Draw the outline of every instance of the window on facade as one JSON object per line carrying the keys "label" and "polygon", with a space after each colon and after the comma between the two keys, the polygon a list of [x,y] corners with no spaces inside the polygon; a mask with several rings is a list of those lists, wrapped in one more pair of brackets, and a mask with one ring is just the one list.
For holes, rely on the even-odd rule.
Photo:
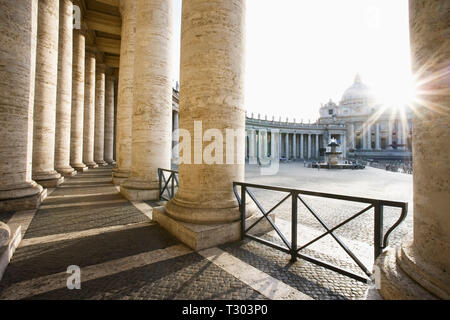
{"label": "window on facade", "polygon": [[331,115],[333,114],[333,109],[329,109],[328,111],[330,116]]}

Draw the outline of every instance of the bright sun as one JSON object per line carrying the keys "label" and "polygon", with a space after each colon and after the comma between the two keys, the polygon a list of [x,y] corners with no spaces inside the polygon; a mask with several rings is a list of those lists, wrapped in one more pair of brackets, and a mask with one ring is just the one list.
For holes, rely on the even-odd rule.
{"label": "bright sun", "polygon": [[407,76],[403,78],[403,80],[398,82],[395,87],[387,87],[380,89],[376,94],[380,104],[384,104],[385,108],[398,109],[402,109],[406,106],[411,106],[416,99],[416,88],[415,83],[412,76]]}

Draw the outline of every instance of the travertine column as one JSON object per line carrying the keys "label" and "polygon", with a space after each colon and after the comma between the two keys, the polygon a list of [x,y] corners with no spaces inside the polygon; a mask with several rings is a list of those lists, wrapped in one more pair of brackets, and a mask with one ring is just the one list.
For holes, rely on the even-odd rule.
{"label": "travertine column", "polygon": [[345,134],[344,133],[342,140],[342,147],[341,145],[342,150],[340,151],[342,151],[342,155],[345,160],[347,153],[347,138]]}
{"label": "travertine column", "polygon": [[33,111],[35,68],[35,60],[37,21],[37,3],[33,0],[24,0],[19,2],[15,0],[0,0],[0,41],[1,45],[0,56],[0,108],[0,212],[18,211],[36,208],[40,205],[43,188],[31,179],[31,151],[33,124]]}
{"label": "travertine column", "polygon": [[[181,239],[196,249],[212,246],[238,238],[240,213],[233,191],[233,181],[244,181],[243,141],[245,129],[244,92],[244,30],[245,0],[183,0],[181,52],[180,126],[189,131],[194,137],[194,120],[201,120],[203,132],[209,129],[219,129],[225,138],[227,129],[233,129],[237,141],[234,145],[232,164],[225,164],[225,155],[223,155],[223,164],[181,164],[179,170],[179,190],[175,197],[166,206],[167,214],[175,221],[183,221],[195,224],[213,224],[191,229],[193,241],[188,240],[176,223],[165,225]],[[221,147],[226,148],[226,140]],[[157,218],[158,223],[163,221]]]}
{"label": "travertine column", "polygon": [[251,163],[255,163],[256,158],[255,151],[256,151],[255,144],[255,129],[249,129],[249,162]]}
{"label": "travertine column", "polygon": [[85,80],[85,29],[83,28],[79,30],[75,29],[73,31],[73,54],[72,77],[72,95],[71,118],[70,152],[70,164],[77,171],[82,172],[88,169],[86,165],[83,162],[83,142],[84,120],[84,102]]}
{"label": "travertine column", "polygon": [[302,134],[300,134],[300,158],[303,159],[304,159],[304,135]]}
{"label": "travertine column", "polygon": [[279,134],[280,134],[278,130],[271,130],[271,158],[272,160],[276,160],[279,159],[279,148],[281,148],[277,145],[279,142],[279,137],[278,139]]}
{"label": "travertine column", "polygon": [[95,168],[99,166],[94,161],[94,149],[95,127],[95,93],[96,71],[96,62],[95,49],[86,47],[85,60],[85,83],[84,106],[84,118],[83,141],[83,162],[90,168]]}
{"label": "travertine column", "polygon": [[393,133],[392,122],[391,120],[388,120],[388,149],[392,150],[394,148],[390,145],[392,145],[392,137]]}
{"label": "travertine column", "polygon": [[367,146],[366,146],[368,150],[371,150],[372,149],[372,145],[371,141],[372,143],[371,130],[371,126],[373,125],[369,124],[367,126]]}
{"label": "travertine column", "polygon": [[172,27],[172,1],[162,0],[138,0],[136,6],[136,45],[135,49],[134,88],[132,126],[132,154],[131,169],[129,178],[121,184],[121,192],[128,200],[159,200],[159,191],[158,168],[171,168],[172,116],[172,38],[173,34]]}
{"label": "travertine column", "polygon": [[367,127],[365,123],[362,123],[361,126],[362,143],[362,149],[367,149]]}
{"label": "travertine column", "polygon": [[105,72],[106,66],[102,64],[97,64],[96,67],[95,95],[95,120],[94,149],[94,161],[99,165],[103,166],[108,164],[104,160],[104,140],[105,118]]}
{"label": "travertine column", "polygon": [[352,123],[350,123],[349,126],[350,143],[350,148],[355,149],[355,133],[354,124]]}
{"label": "travertine column", "polygon": [[260,130],[259,128],[257,137],[258,153],[258,159],[261,159],[263,156],[263,142],[264,144],[263,135],[261,129]]}
{"label": "travertine column", "polygon": [[376,150],[380,150],[381,149],[380,144],[380,125],[377,121],[376,126],[376,133],[375,135]]}
{"label": "travertine column", "polygon": [[108,74],[106,75],[105,94],[105,114],[104,137],[104,160],[109,164],[113,164],[115,163],[113,155],[114,137],[114,117],[115,89],[115,78]]}
{"label": "travertine column", "polygon": [[55,170],[54,154],[55,148],[55,133],[56,101],[58,65],[59,0],[43,0],[38,2],[38,31],[36,53],[36,72],[35,89],[34,112],[33,145],[32,174],[35,181],[45,187],[56,187],[63,181],[63,177]]}
{"label": "travertine column", "polygon": [[55,168],[62,176],[72,176],[77,173],[70,165],[70,143],[71,121],[72,84],[72,68],[73,46],[73,5],[72,0],[60,0],[59,17],[59,41],[58,64],[58,74],[57,91],[56,114],[55,143]]}
{"label": "travertine column", "polygon": [[289,145],[289,134],[290,133],[286,132],[285,137],[285,148],[286,160],[289,160],[289,157],[290,153],[289,155],[290,150]]}
{"label": "travertine column", "polygon": [[414,194],[414,230],[412,243],[402,243],[401,249],[387,251],[377,262],[381,269],[381,287],[380,292],[384,298],[393,299],[431,299],[436,297],[448,300],[450,296],[450,217],[449,213],[450,203],[449,181],[450,173],[450,153],[441,151],[450,139],[450,114],[441,109],[450,106],[450,75],[448,71],[450,56],[450,39],[448,35],[450,31],[450,1],[411,0],[409,8],[410,18],[410,30],[413,72],[419,77],[417,83],[421,84],[417,91],[420,95],[415,106],[413,149],[414,176],[413,180]]}
{"label": "travertine column", "polygon": [[296,133],[293,133],[293,158],[295,161],[296,157],[297,150],[296,141]]}
{"label": "travertine column", "polygon": [[118,83],[118,91],[116,135],[116,167],[113,171],[113,183],[118,186],[129,176],[131,165],[131,147],[133,103],[134,58],[136,27],[136,0],[120,0],[120,10],[122,18],[119,78]]}
{"label": "travertine column", "polygon": [[308,159],[311,159],[311,134],[308,134],[307,149]]}
{"label": "travertine column", "polygon": [[173,144],[173,151],[172,158],[175,163],[178,163],[179,159],[179,134],[177,129],[179,129],[179,114],[177,111],[173,111],[173,131],[174,135],[172,140]]}
{"label": "travertine column", "polygon": [[315,157],[318,158],[319,158],[319,136],[317,133],[315,136]]}

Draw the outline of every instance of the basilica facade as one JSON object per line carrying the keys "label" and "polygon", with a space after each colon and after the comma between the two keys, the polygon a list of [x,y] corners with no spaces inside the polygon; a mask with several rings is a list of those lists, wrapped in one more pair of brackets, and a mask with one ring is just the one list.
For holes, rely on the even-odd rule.
{"label": "basilica facade", "polygon": [[329,141],[334,138],[339,143],[343,158],[357,159],[397,160],[410,161],[412,156],[412,113],[409,108],[398,109],[386,108],[382,104],[378,104],[374,95],[368,86],[362,82],[360,75],[356,75],[354,82],[343,94],[341,101],[337,104],[331,100],[327,104],[322,104],[319,111],[320,117],[316,123],[305,123],[279,119],[261,119],[260,114],[255,118],[253,114],[246,118],[246,129],[247,133],[246,148],[246,158],[250,160],[268,156],[273,158],[275,150],[279,150],[279,159],[284,160],[322,160]]}

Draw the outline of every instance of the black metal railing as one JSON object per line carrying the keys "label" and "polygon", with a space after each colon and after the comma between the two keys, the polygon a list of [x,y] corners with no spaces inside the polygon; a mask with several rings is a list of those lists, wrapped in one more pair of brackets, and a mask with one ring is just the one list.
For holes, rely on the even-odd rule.
{"label": "black metal railing", "polygon": [[[374,213],[374,258],[376,259],[388,245],[389,236],[392,232],[406,217],[407,213],[408,203],[358,197],[302,190],[237,182],[233,182],[233,190],[238,201],[241,215],[241,239],[246,237],[291,255],[291,261],[294,262],[299,258],[334,271],[362,282],[369,283],[372,281],[372,274],[367,268],[334,232],[339,228],[372,209]],[[332,228],[315,212],[302,196],[311,196],[341,200],[367,204],[369,205],[342,222]],[[321,239],[330,234],[333,238],[352,259],[367,276],[368,278],[359,275],[352,272],[299,252]],[[302,203],[306,208],[326,230],[326,232],[305,244],[298,247],[297,241],[298,229],[298,202]],[[269,215],[277,208],[291,197],[291,242],[286,238]],[[268,211],[266,212],[253,193],[249,188],[260,189],[284,192],[289,193],[284,198]],[[249,234],[249,231],[265,218],[280,237],[285,246],[283,246],[265,239]],[[383,211],[384,207],[394,207],[401,208],[401,213],[399,218],[383,235]],[[261,212],[262,216],[247,228],[245,219],[246,213],[246,197],[247,193]],[[237,189],[238,185],[241,188],[240,195]]]}
{"label": "black metal railing", "polygon": [[[178,171],[166,169],[158,168],[159,188],[159,199],[168,201],[174,197],[175,193],[178,188]],[[165,173],[169,173],[168,177],[166,177]]]}

